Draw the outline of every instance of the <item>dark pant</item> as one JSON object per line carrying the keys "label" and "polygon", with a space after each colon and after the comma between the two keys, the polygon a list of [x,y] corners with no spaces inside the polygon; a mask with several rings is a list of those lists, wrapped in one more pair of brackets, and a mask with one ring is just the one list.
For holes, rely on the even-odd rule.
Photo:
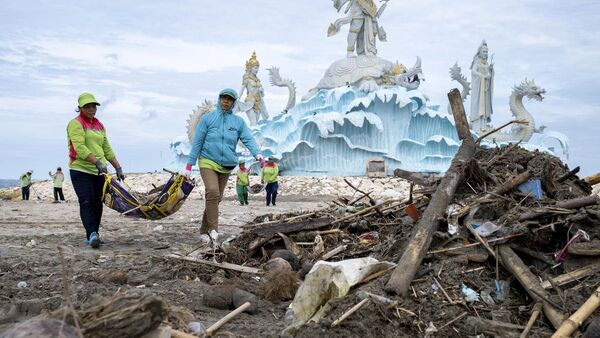
{"label": "dark pant", "polygon": [[22,187],[21,189],[22,195],[22,199],[25,200],[29,200],[30,192],[30,187]]}
{"label": "dark pant", "polygon": [[54,196],[55,201],[58,201],[60,196],[60,200],[63,201],[65,200],[64,197],[62,188],[60,188],[54,187],[54,192],[53,190]]}
{"label": "dark pant", "polygon": [[103,187],[105,180],[103,175],[94,175],[74,170],[70,170],[70,175],[72,183],[80,204],[80,214],[81,220],[86,231],[86,238],[89,239],[90,234],[94,232],[98,233],[102,215],[103,205],[101,200]]}
{"label": "dark pant", "polygon": [[276,182],[271,182],[273,183],[268,183],[265,188],[266,192],[266,202],[267,206],[271,204],[275,205],[276,203],[276,199],[278,192],[278,183]]}

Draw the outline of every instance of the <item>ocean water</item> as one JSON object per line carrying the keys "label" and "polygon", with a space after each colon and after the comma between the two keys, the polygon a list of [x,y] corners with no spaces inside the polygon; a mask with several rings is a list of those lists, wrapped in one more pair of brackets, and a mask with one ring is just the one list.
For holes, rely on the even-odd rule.
{"label": "ocean water", "polygon": [[0,179],[0,188],[18,187],[20,185],[19,180],[11,179]]}

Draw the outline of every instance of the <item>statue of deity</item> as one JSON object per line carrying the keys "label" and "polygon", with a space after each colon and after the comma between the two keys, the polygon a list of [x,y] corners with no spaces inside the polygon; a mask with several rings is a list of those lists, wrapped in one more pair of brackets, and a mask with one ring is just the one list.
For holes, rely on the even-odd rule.
{"label": "statue of deity", "polygon": [[[263,99],[264,95],[264,90],[260,80],[257,75],[260,64],[254,51],[252,55],[245,65],[245,73],[243,77],[242,86],[240,92],[240,102],[238,102],[238,107],[239,111],[245,112],[247,115],[251,125],[256,125],[259,119],[268,119],[269,116]],[[243,102],[241,100],[245,90],[246,92],[246,96]]]}
{"label": "statue of deity", "polygon": [[492,108],[493,86],[494,71],[493,62],[488,63],[488,48],[484,39],[479,47],[473,59],[471,66],[471,72],[472,76],[471,83],[471,87],[472,91],[470,117],[471,128],[477,132],[481,132],[491,128],[491,116],[493,113]]}
{"label": "statue of deity", "polygon": [[355,51],[357,55],[363,55],[372,56],[377,54],[376,43],[376,38],[383,42],[386,42],[386,34],[383,27],[379,26],[377,21],[383,12],[389,0],[382,0],[383,3],[379,9],[373,0],[333,0],[335,9],[339,12],[344,5],[348,4],[345,11],[346,16],[337,20],[329,26],[328,33],[328,37],[337,34],[342,26],[346,24],[350,25],[347,41],[347,57],[353,57]]}

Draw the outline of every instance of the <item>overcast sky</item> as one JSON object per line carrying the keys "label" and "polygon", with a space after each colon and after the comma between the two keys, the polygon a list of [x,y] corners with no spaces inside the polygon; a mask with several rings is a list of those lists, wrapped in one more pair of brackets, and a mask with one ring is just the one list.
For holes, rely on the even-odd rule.
{"label": "overcast sky", "polygon": [[[272,114],[282,110],[287,100],[287,89],[269,86],[266,68],[278,65],[282,76],[295,80],[299,98],[316,85],[331,62],[345,56],[347,25],[337,36],[326,38],[328,24],[340,17],[329,0],[132,1],[42,1],[2,0],[0,11],[0,178],[15,178],[28,169],[35,169],[34,178],[41,178],[58,165],[67,167],[66,124],[75,116],[76,100],[80,92],[91,91],[103,104],[97,116],[104,124],[114,149],[126,172],[159,171],[170,159],[169,144],[172,139],[185,133],[186,118],[194,107],[206,98],[214,99],[220,89],[227,87],[240,88],[245,62],[255,49],[261,64],[259,75],[265,87],[267,107]],[[449,80],[448,68],[456,62],[466,71],[481,40],[486,39],[495,63],[494,124],[498,125],[510,119],[508,100],[512,86],[528,77],[547,90],[545,101],[524,103],[540,125],[566,134],[570,141],[570,167],[581,165],[584,175],[600,171],[599,133],[600,45],[600,1],[503,1],[471,0],[451,1],[415,0],[411,1],[391,0],[380,21],[386,30],[388,42],[378,44],[379,56],[411,66],[420,55],[426,80],[419,88],[431,98],[431,104],[447,105],[446,93],[457,84]]]}

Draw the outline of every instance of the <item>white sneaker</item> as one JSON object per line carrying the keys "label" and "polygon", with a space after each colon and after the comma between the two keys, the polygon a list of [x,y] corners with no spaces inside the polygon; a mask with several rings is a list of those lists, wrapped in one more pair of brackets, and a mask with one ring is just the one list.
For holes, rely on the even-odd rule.
{"label": "white sneaker", "polygon": [[205,234],[201,234],[199,239],[200,241],[201,242],[205,244],[209,244],[211,241],[211,237],[208,236],[210,235]]}
{"label": "white sneaker", "polygon": [[214,229],[209,232],[209,234],[210,238],[215,242],[217,242],[219,235],[219,233],[215,230]]}

